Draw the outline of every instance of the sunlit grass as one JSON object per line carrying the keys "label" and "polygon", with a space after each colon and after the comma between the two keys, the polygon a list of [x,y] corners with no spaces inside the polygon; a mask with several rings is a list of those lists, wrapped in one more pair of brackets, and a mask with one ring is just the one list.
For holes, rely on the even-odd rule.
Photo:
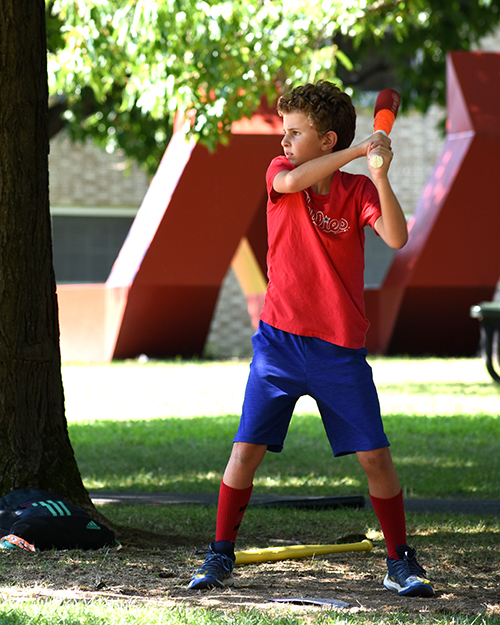
{"label": "sunlit grass", "polygon": [[[144,365],[132,362],[104,367],[70,366],[63,369],[70,434],[85,484],[89,489],[213,493],[217,491],[239,421],[239,414],[248,372],[248,362],[194,363],[151,363]],[[500,423],[500,387],[491,382],[481,359],[393,359],[375,358],[372,363],[393,455],[407,497],[464,497],[494,499],[499,496],[500,455],[497,448]],[[315,403],[311,398],[302,398],[299,402],[282,454],[268,453],[256,476],[255,492],[286,495],[297,494],[324,495],[362,494],[367,490],[365,477],[354,456],[333,459]]]}
{"label": "sunlit grass", "polygon": [[[240,610],[239,614],[227,618],[218,611],[206,609],[193,609],[160,605],[146,606],[125,601],[117,602],[100,601],[90,602],[78,602],[54,600],[45,601],[35,600],[26,600],[22,602],[5,602],[0,609],[0,623],[7,625],[51,625],[55,623],[62,625],[213,625],[224,623],[238,625],[269,625],[273,623],[280,625],[298,625],[304,621],[293,617],[283,617],[276,613],[276,609],[270,610],[271,614],[260,614],[253,610]],[[324,620],[321,616],[317,623],[341,623],[337,618]]]}
{"label": "sunlit grass", "polygon": [[349,476],[343,477],[336,480],[323,475],[316,475],[312,473],[308,475],[300,477],[294,476],[284,476],[279,473],[273,476],[266,476],[258,477],[255,481],[255,486],[262,486],[266,488],[275,488],[296,489],[322,487],[328,487],[328,489],[341,489],[345,486],[359,488],[362,486],[359,480]]}
{"label": "sunlit grass", "polygon": [[65,390],[67,420],[72,421],[110,419],[119,420],[152,419],[162,417],[180,417],[215,416],[240,413],[249,367],[249,361],[221,362],[152,362],[144,364],[131,361],[108,365],[64,365],[62,370]]}
{"label": "sunlit grass", "polygon": [[[191,362],[162,362],[142,364],[133,361],[103,366],[83,365],[63,365],[63,373],[68,421],[111,419],[120,420],[153,419],[163,417],[184,417],[234,415],[240,414],[249,366],[249,361],[195,363]],[[419,359],[381,358],[370,358],[384,414],[414,414],[427,416],[490,414],[500,412],[500,385],[493,384],[481,359]],[[298,402],[295,414],[317,413],[316,403],[310,398],[303,398]]]}
{"label": "sunlit grass", "polygon": [[[398,625],[410,623],[417,625],[431,622],[427,614],[407,616],[403,613],[383,615],[367,613],[347,614],[342,611],[326,610],[311,617],[283,613],[281,606],[269,606],[265,613],[255,609],[242,608],[228,616],[216,610],[198,608],[168,607],[160,605],[147,606],[123,601],[108,602],[104,600],[89,602],[62,601],[54,599],[46,601],[39,600],[9,601],[5,602],[0,609],[0,623],[7,625],[51,625],[55,623],[62,625],[244,625],[302,625],[312,622],[321,625]],[[500,621],[497,617],[459,615],[455,616],[444,614],[431,618],[434,625],[497,625]]]}

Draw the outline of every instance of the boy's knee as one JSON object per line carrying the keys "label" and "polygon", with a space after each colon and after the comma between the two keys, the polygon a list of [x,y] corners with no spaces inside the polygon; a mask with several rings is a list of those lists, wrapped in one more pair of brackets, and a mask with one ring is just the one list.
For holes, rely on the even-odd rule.
{"label": "boy's knee", "polygon": [[393,470],[393,466],[392,457],[388,447],[359,452],[357,454],[358,460],[365,471],[382,471]]}
{"label": "boy's knee", "polygon": [[223,480],[226,485],[233,488],[240,489],[248,488],[253,482],[254,475],[266,452],[268,446],[254,445],[246,443],[234,443],[230,458],[223,476]]}
{"label": "boy's knee", "polygon": [[260,464],[267,450],[267,446],[263,445],[258,445],[247,443],[238,442],[233,444],[233,449],[231,455],[231,461],[239,465],[252,466]]}

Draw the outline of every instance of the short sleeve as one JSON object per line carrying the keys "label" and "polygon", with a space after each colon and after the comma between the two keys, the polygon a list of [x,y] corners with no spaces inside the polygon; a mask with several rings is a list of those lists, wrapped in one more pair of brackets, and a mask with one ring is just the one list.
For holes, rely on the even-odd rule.
{"label": "short sleeve", "polygon": [[284,194],[277,193],[273,188],[274,177],[281,171],[292,171],[295,167],[284,156],[280,156],[273,159],[270,164],[266,173],[266,184],[268,196],[271,202],[275,202]]}

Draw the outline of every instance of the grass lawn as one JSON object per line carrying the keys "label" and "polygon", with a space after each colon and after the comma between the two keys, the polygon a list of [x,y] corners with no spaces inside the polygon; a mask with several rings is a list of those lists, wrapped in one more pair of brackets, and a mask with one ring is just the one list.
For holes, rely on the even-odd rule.
{"label": "grass lawn", "polygon": [[[407,514],[408,533],[437,589],[437,597],[427,600],[401,598],[382,589],[385,561],[383,540],[373,511],[268,509],[248,508],[238,539],[238,548],[265,547],[276,542],[329,543],[353,533],[367,535],[374,543],[372,552],[351,553],[238,567],[236,587],[220,592],[188,592],[185,587],[201,558],[193,552],[213,539],[216,506],[105,506],[99,510],[130,538],[122,550],[87,552],[0,552],[0,624],[59,623],[64,625],[193,624],[278,625],[375,623],[500,624],[500,518],[471,515]],[[63,371],[69,432],[86,487],[93,490],[166,491],[189,493],[217,492],[238,422],[249,362],[129,362],[107,366],[64,366]],[[407,497],[499,499],[500,386],[493,383],[480,359],[377,359],[371,359],[393,455]],[[255,494],[367,495],[366,482],[354,457],[333,459],[314,403],[307,397],[299,401],[283,454],[268,454],[256,477]],[[269,601],[274,597],[335,598],[349,603],[350,608],[338,610],[310,605],[284,605]]]}
{"label": "grass lawn", "polygon": [[[64,379],[70,435],[85,483],[89,489],[217,493],[237,425],[248,371],[248,362],[215,362],[211,363],[154,363],[142,365],[134,363],[104,367],[64,367]],[[386,430],[392,445],[392,451],[406,497],[476,498],[495,499],[499,497],[500,456],[498,449],[500,386],[492,383],[481,359],[380,359],[372,359],[375,380],[378,386]],[[268,454],[256,477],[255,494],[290,495],[336,495],[366,493],[365,477],[354,456],[333,459],[314,400],[302,397],[298,404],[282,454]]]}

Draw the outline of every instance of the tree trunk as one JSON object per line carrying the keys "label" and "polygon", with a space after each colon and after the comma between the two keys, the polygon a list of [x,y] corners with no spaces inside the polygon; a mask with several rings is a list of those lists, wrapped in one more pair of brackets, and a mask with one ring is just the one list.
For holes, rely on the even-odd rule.
{"label": "tree trunk", "polygon": [[2,0],[0,4],[0,496],[19,488],[43,488],[60,495],[90,512],[94,517],[98,515],[83,485],[68,435],[64,409],[55,278],[53,269],[48,180],[48,96],[44,0]]}

